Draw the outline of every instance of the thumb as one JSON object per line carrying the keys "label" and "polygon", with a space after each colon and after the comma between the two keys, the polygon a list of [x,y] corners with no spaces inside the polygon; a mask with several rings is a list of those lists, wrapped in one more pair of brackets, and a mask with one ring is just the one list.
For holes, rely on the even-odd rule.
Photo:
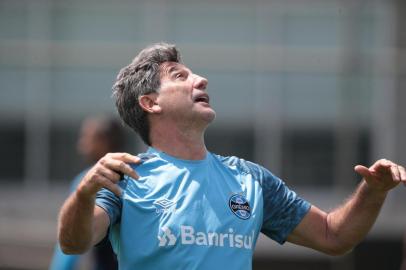
{"label": "thumb", "polygon": [[363,177],[366,178],[370,177],[372,174],[370,170],[366,167],[361,165],[358,165],[354,167],[355,172],[356,172]]}

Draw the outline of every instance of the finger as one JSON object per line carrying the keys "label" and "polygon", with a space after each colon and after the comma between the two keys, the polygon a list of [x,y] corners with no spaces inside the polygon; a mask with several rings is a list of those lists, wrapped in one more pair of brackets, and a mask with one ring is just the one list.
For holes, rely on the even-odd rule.
{"label": "finger", "polygon": [[114,183],[117,183],[121,180],[122,176],[121,174],[116,172],[116,171],[111,170],[105,167],[101,167],[100,170],[100,174],[102,175]]}
{"label": "finger", "polygon": [[382,159],[378,161],[377,161],[375,165],[373,166],[373,170],[377,172],[386,173],[387,173],[391,166],[396,164],[386,159]]}
{"label": "finger", "polygon": [[115,194],[116,196],[120,197],[122,192],[121,188],[116,184],[112,182],[107,178],[103,176],[100,176],[100,181],[103,187],[109,190]]}
{"label": "finger", "polygon": [[109,159],[105,164],[105,166],[112,170],[117,172],[118,173],[122,173],[127,175],[135,179],[138,179],[139,177],[137,173],[126,163],[123,161],[115,159]]}
{"label": "finger", "polygon": [[397,182],[399,182],[401,178],[400,171],[399,172],[399,167],[396,165],[390,167],[390,171],[392,176],[392,179]]}
{"label": "finger", "polygon": [[403,166],[399,166],[400,177],[402,182],[406,185],[406,171],[404,167]]}
{"label": "finger", "polygon": [[367,167],[360,165],[358,165],[354,167],[354,170],[363,177],[366,178],[370,177],[371,176],[371,172]]}
{"label": "finger", "polygon": [[137,164],[141,162],[141,159],[137,156],[132,155],[128,153],[110,153],[110,156],[114,159],[118,159],[127,163],[132,163]]}

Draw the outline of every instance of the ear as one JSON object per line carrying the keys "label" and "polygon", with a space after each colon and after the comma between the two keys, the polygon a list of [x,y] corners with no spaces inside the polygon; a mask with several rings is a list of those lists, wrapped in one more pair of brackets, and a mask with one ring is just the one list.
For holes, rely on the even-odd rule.
{"label": "ear", "polygon": [[163,110],[162,109],[157,102],[157,97],[158,97],[157,93],[150,93],[152,94],[143,95],[139,97],[139,104],[143,110],[149,113],[159,113]]}

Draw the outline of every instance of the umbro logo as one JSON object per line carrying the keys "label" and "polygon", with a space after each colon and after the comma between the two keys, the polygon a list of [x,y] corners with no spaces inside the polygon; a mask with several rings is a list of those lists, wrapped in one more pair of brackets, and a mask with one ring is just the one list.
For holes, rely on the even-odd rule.
{"label": "umbro logo", "polygon": [[163,234],[162,236],[158,236],[159,244],[160,247],[165,246],[171,246],[175,245],[176,241],[176,239],[175,235],[173,235],[171,231],[168,227],[164,227],[162,228]]}
{"label": "umbro logo", "polygon": [[156,213],[160,214],[163,213],[169,212],[174,209],[171,207],[175,205],[175,202],[164,198],[165,199],[160,199],[154,202],[155,207],[156,209]]}
{"label": "umbro logo", "polygon": [[158,205],[165,209],[168,208],[174,204],[174,202],[169,200],[165,198],[166,199],[161,199],[154,202],[155,205]]}

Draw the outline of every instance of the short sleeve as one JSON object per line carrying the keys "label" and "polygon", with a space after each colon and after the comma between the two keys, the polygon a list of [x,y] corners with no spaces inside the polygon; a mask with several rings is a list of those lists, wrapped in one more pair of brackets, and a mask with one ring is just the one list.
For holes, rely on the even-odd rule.
{"label": "short sleeve", "polygon": [[298,225],[309,210],[311,205],[306,201],[301,198],[293,191],[289,189],[283,181],[264,168],[262,168],[263,172],[262,173],[263,179],[262,183],[264,206],[262,232],[269,237],[281,244],[283,244],[288,236],[295,228]]}
{"label": "short sleeve", "polygon": [[[107,189],[103,188],[96,195],[96,205],[104,209],[107,213],[109,217],[110,221],[110,226],[114,225],[121,217],[122,202],[121,198],[115,195],[114,193]],[[120,182],[120,187],[122,187],[126,185],[126,180],[124,180]]]}

